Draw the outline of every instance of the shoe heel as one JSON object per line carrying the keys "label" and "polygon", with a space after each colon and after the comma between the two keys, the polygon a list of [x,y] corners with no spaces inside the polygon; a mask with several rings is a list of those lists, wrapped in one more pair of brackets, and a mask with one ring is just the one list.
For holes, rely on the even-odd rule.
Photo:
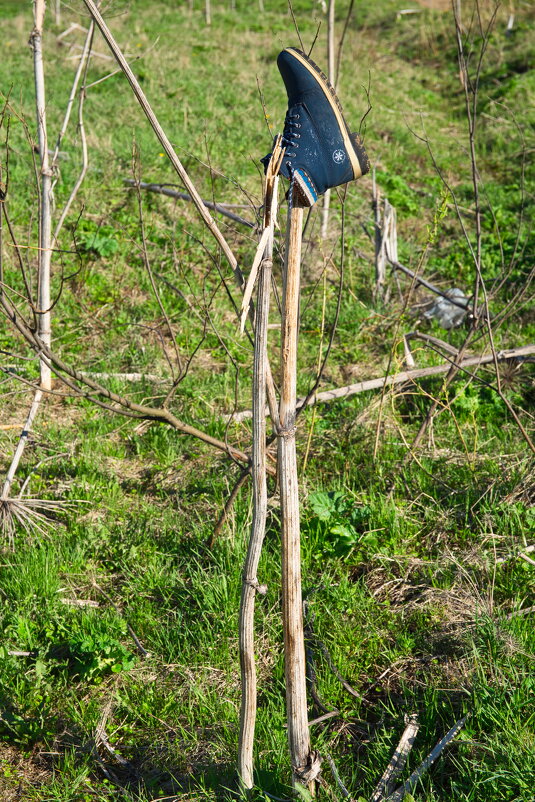
{"label": "shoe heel", "polygon": [[[354,151],[357,156],[361,171],[361,176],[369,173],[370,169],[370,164],[361,136],[357,133],[350,133],[350,140],[353,147]],[[359,178],[360,176],[355,176],[355,178]]]}

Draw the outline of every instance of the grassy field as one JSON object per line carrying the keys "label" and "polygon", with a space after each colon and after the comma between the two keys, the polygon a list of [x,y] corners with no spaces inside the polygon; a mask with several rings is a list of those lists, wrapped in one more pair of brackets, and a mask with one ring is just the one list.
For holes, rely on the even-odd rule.
{"label": "grassy field", "polygon": [[[302,507],[303,573],[311,677],[310,720],[336,708],[338,715],[310,727],[314,749],[331,757],[353,800],[370,798],[411,713],[418,714],[420,728],[404,779],[458,719],[468,716],[461,733],[412,792],[418,802],[532,802],[535,783],[534,564],[518,555],[534,541],[532,454],[503,398],[495,392],[496,374],[492,367],[460,375],[445,392],[441,377],[309,408],[299,419],[298,446]],[[220,452],[163,425],[127,419],[76,397],[57,380],[36,421],[15,482],[15,495],[29,476],[26,496],[67,502],[42,531],[17,530],[13,546],[3,539],[0,568],[0,797],[7,802],[192,801],[235,799],[240,690],[237,628],[241,573],[251,521],[250,485],[245,483],[215,543],[207,543],[241,469]],[[145,373],[138,382],[108,378],[105,385],[135,401],[158,405],[187,364],[170,409],[183,420],[249,453],[250,423],[226,424],[224,414],[250,406],[252,347],[237,329],[231,272],[188,203],[146,193],[140,203],[127,178],[177,185],[177,179],[120,73],[95,84],[116,68],[98,35],[88,72],[84,119],[89,151],[89,170],[61,236],[53,267],[53,345],[65,361],[88,373]],[[362,130],[379,187],[398,210],[399,259],[444,290],[459,286],[470,296],[476,274],[469,247],[475,242],[474,198],[466,116],[450,5],[423,1],[408,15],[402,0],[356,3],[345,34],[338,91],[355,131],[371,102]],[[202,197],[240,206],[235,211],[254,222],[262,202],[261,164],[284,120],[286,98],[275,60],[280,48],[299,45],[292,20],[283,1],[213,3],[211,27],[206,27],[202,5],[148,0],[114,0],[104,13]],[[405,370],[402,336],[417,329],[461,347],[467,325],[447,332],[421,314],[429,293],[397,274],[387,304],[374,300],[372,180],[369,175],[333,197],[328,239],[319,239],[320,209],[313,210],[305,236],[298,389],[304,395],[312,385],[335,318],[342,267],[343,286],[337,327],[320,390]],[[519,3],[511,33],[505,33],[510,9],[499,8],[482,63],[477,107],[476,148],[482,188],[482,267],[487,288],[497,288],[506,266],[513,264],[506,283],[489,302],[496,350],[535,343],[535,325],[529,287],[533,269],[533,126],[535,122],[534,9]],[[0,4],[3,39],[0,90],[10,103],[2,122],[2,180],[9,178],[6,204],[30,280],[34,282],[37,203],[30,136],[36,139],[32,63],[27,41],[32,25],[31,4],[10,1]],[[280,587],[278,488],[272,482],[268,530],[258,578],[269,587],[257,607],[259,691],[255,800],[291,794],[285,723]],[[0,331],[0,477],[7,470],[29,407],[39,365],[3,316]],[[55,142],[85,33],[76,28],[59,40],[72,23],[89,24],[82,0],[63,6],[59,26],[49,10],[45,46],[49,138]],[[502,366],[502,394],[533,435],[533,363]],[[320,4],[299,0],[293,6],[304,46],[309,49],[323,20],[312,56],[324,68],[327,24]],[[74,118],[63,144],[56,194],[56,220],[80,169],[80,136]],[[259,239],[251,229],[217,217],[246,272]],[[4,281],[28,317],[24,281],[3,224]],[[474,69],[482,42],[470,2],[462,16]],[[408,450],[434,397],[441,411],[413,456]],[[342,799],[326,760],[320,799]],[[444,361],[418,340],[414,352],[418,368]],[[482,328],[470,345],[470,353],[489,352],[489,336]],[[336,34],[341,39],[349,3],[337,7]],[[280,330],[269,331],[272,362],[278,362]],[[156,294],[140,246],[143,227]],[[455,194],[467,239],[440,174]],[[273,298],[272,323],[279,319],[278,298]],[[348,693],[332,666],[358,694]],[[484,25],[493,9],[481,3]],[[149,654],[141,655],[131,630]],[[280,288],[280,259],[273,269]]]}

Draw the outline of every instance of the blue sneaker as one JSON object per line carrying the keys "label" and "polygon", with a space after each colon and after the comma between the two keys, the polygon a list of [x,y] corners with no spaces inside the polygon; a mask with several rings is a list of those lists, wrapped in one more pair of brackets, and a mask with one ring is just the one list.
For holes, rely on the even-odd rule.
{"label": "blue sneaker", "polygon": [[[329,189],[359,178],[369,171],[369,162],[359,135],[351,133],[344,119],[341,106],[334,89],[318,66],[302,52],[295,48],[287,48],[278,55],[277,64],[287,90],[288,105],[283,134],[283,145],[286,149],[280,172],[285,177],[291,180],[298,189],[301,205],[312,206],[320,195]],[[270,154],[261,160],[266,167],[269,161]]]}

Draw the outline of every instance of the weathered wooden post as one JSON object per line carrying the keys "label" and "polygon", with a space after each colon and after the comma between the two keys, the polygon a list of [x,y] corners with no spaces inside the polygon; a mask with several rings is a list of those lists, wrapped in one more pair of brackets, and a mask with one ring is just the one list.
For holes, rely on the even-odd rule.
{"label": "weathered wooden post", "polygon": [[294,182],[290,185],[283,287],[281,362],[281,394],[279,411],[278,456],[282,529],[282,594],[288,734],[294,786],[300,783],[314,793],[315,779],[319,773],[319,758],[311,752],[307,706],[305,652],[303,622],[301,578],[300,519],[296,451],[296,392],[301,246],[303,214]]}
{"label": "weathered wooden post", "polygon": [[[238,773],[242,787],[246,790],[253,788],[253,752],[257,702],[256,669],[254,651],[254,614],[256,592],[265,593],[266,589],[258,583],[257,572],[264,538],[267,512],[266,456],[266,384],[269,373],[267,339],[274,233],[277,205],[278,174],[283,153],[279,140],[275,147],[267,170],[264,203],[264,228],[260,243],[262,261],[259,266],[255,328],[253,379],[253,436],[252,455],[253,519],[242,581],[239,628],[239,638],[242,694],[240,717],[240,730],[238,754]],[[250,309],[246,291],[243,310],[245,316]],[[255,258],[251,272],[250,283],[254,282]]]}

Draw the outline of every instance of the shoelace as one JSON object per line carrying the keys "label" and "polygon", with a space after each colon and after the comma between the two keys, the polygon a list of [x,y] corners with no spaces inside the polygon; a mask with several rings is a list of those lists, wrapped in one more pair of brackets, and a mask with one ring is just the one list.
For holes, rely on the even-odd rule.
{"label": "shoelace", "polygon": [[[302,126],[297,121],[301,116],[297,113],[293,113],[293,109],[289,109],[286,114],[281,145],[287,148],[296,148],[300,145],[295,141],[300,138],[300,134],[295,130]],[[296,157],[295,149],[293,152],[287,149],[285,155],[285,159],[288,157]],[[291,162],[286,162],[290,165],[291,165]]]}

